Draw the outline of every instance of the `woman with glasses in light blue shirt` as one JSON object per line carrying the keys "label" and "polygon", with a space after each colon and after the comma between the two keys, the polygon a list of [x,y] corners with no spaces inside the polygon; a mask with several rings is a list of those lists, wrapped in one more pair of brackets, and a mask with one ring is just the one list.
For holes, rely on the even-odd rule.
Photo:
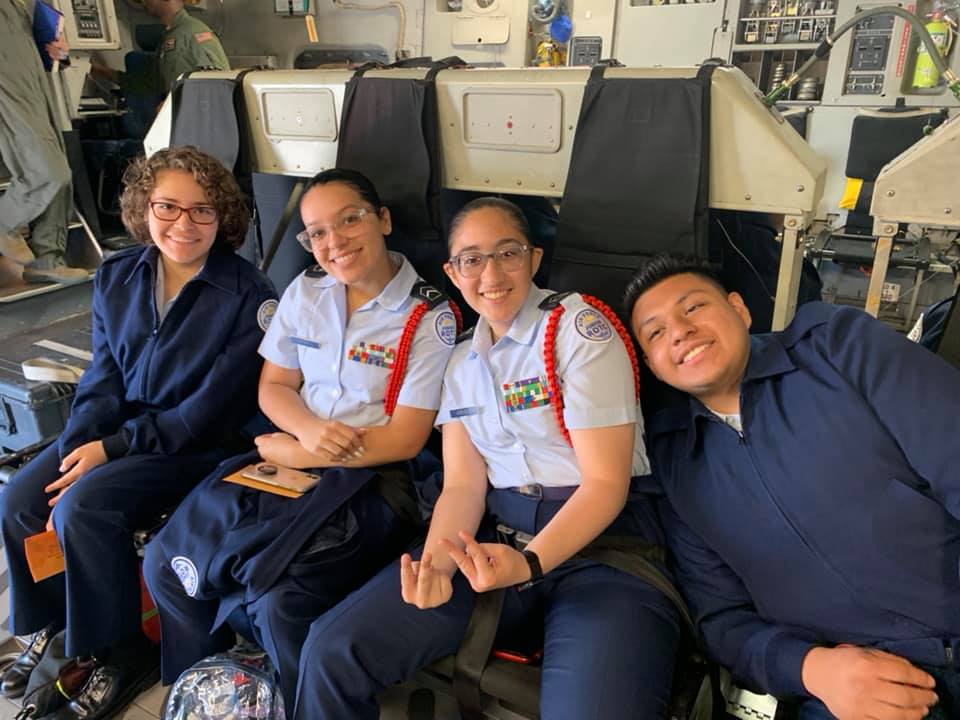
{"label": "woman with glasses in light blue shirt", "polygon": [[[592,559],[591,551],[607,532],[639,552],[657,550],[663,539],[651,502],[631,492],[631,477],[649,474],[637,401],[636,360],[623,327],[606,306],[578,294],[554,294],[531,283],[542,253],[530,243],[526,221],[518,208],[503,199],[483,198],[468,203],[452,222],[446,273],[481,318],[472,334],[461,336],[445,373],[437,422],[443,434],[444,488],[435,506],[425,544],[416,554],[404,556],[313,623],[301,656],[294,720],[378,719],[377,694],[435,660],[458,651],[478,594],[505,589],[500,634],[517,636],[543,616],[543,665],[539,716],[553,720],[665,718],[680,628],[672,603],[643,579]],[[662,557],[652,561],[663,574]]]}

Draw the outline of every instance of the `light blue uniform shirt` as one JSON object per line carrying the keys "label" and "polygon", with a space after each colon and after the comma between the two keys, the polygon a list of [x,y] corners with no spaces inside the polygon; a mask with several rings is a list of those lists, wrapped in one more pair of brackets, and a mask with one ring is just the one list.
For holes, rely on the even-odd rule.
{"label": "light blue uniform shirt", "polygon": [[[487,464],[488,480],[494,488],[509,488],[532,484],[557,487],[580,485],[581,475],[574,452],[562,435],[549,400],[543,346],[549,312],[537,307],[552,292],[533,287],[508,332],[493,345],[489,326],[481,317],[471,341],[458,343],[444,377],[441,404],[436,424],[461,421]],[[564,402],[564,419],[569,430],[637,423],[632,471],[635,476],[650,473],[643,438],[642,418],[636,404],[632,367],[622,341],[608,321],[576,293],[562,299],[565,312],[559,322],[556,339],[556,368]]]}
{"label": "light blue uniform shirt", "polygon": [[[402,332],[410,314],[420,301],[411,295],[412,287],[421,280],[402,254],[391,253],[392,260],[401,266],[399,271],[378,296],[354,311],[348,323],[346,319],[346,288],[331,276],[313,277],[301,273],[287,288],[259,348],[260,355],[274,364],[289,369],[299,369],[305,378],[300,394],[309,410],[319,418],[336,420],[355,427],[383,425],[389,420],[384,410],[384,397]],[[434,411],[439,405],[441,376],[453,349],[456,333],[455,319],[447,303],[443,303],[422,318],[415,334],[397,404]]]}

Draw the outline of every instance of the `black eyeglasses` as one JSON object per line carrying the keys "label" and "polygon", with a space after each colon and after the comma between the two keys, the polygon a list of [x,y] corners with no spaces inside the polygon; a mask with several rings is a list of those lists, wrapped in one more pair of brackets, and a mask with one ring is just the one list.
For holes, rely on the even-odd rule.
{"label": "black eyeglasses", "polygon": [[199,225],[209,225],[217,221],[218,215],[216,208],[209,206],[196,206],[185,208],[166,201],[151,201],[149,204],[152,212],[157,219],[172,222],[178,220],[185,211],[192,222]]}
{"label": "black eyeglasses", "polygon": [[501,270],[508,272],[519,270],[523,265],[524,255],[533,248],[529,245],[509,244],[491,253],[484,253],[476,251],[467,251],[451,257],[448,261],[459,273],[462,277],[470,279],[478,277],[482,274],[489,260],[493,259]]}

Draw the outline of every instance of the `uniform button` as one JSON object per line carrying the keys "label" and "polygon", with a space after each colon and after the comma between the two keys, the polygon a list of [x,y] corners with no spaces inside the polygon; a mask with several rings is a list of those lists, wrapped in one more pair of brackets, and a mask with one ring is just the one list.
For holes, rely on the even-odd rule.
{"label": "uniform button", "polygon": [[340,391],[336,389],[332,389],[334,390],[331,390],[331,397],[335,398],[339,397],[340,393]]}
{"label": "uniform button", "polygon": [[335,373],[338,369],[338,365],[335,363],[334,362],[331,366],[331,370]]}

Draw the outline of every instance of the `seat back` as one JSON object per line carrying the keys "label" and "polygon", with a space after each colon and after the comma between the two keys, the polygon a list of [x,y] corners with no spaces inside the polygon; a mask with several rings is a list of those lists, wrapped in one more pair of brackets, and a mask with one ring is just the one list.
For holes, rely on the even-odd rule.
{"label": "seat back", "polygon": [[171,91],[173,106],[173,117],[170,142],[170,147],[191,145],[217,158],[229,169],[233,171],[244,190],[250,190],[249,136],[245,129],[247,114],[245,110],[242,89],[242,79],[245,71],[232,78],[190,77],[189,74],[177,81]]}
{"label": "seat back", "polygon": [[930,110],[918,109],[902,110],[890,110],[864,111],[854,119],[845,172],[848,182],[860,180],[862,185],[855,199],[850,191],[841,206],[849,210],[847,222],[847,231],[872,236],[873,219],[869,212],[874,182],[884,166],[905,151],[946,119],[946,110]]}
{"label": "seat back", "polygon": [[389,241],[391,247],[407,256],[425,279],[439,288],[446,285],[441,263],[446,256],[442,217],[440,144],[438,127],[435,76],[442,69],[463,65],[459,58],[448,58],[435,62],[430,58],[415,58],[390,67],[422,68],[424,72],[383,77],[368,76],[369,67],[361,67],[347,83],[344,98],[336,167],[358,170],[372,181],[385,205],[390,208],[394,229]]}
{"label": "seat back", "polygon": [[550,286],[556,290],[574,289],[593,294],[614,307],[620,307],[620,294],[640,260],[666,250],[707,257],[707,206],[709,185],[710,77],[716,65],[706,63],[694,78],[603,78],[604,66],[595,66],[585,89],[572,150],[551,269]]}

